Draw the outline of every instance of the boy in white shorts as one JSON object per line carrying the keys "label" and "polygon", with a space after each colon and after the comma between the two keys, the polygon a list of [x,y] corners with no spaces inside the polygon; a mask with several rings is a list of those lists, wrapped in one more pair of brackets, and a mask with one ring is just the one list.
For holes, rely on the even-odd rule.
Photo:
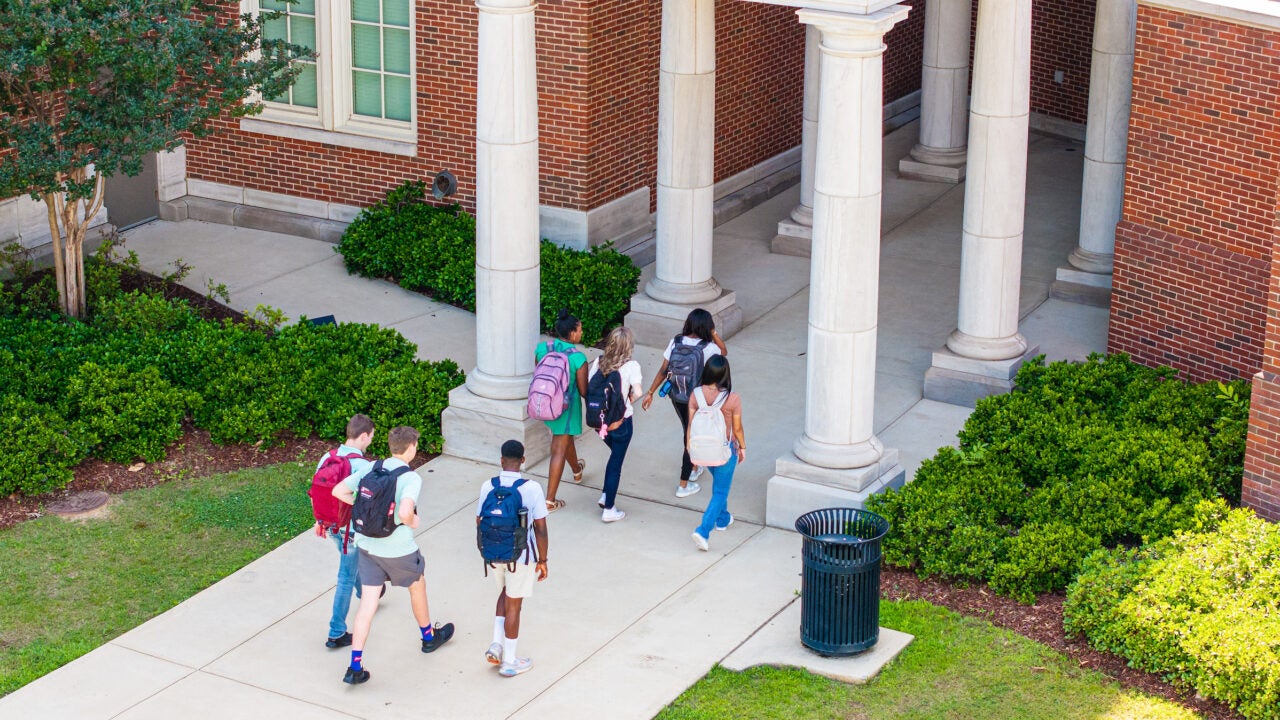
{"label": "boy in white shorts", "polygon": [[[523,600],[531,595],[535,581],[545,580],[548,574],[547,565],[548,536],[546,519],[547,511],[543,489],[536,481],[527,480],[517,489],[529,522],[528,538],[525,551],[513,567],[503,563],[491,563],[488,570],[495,578],[500,590],[495,611],[493,640],[485,654],[487,661],[499,667],[499,673],[505,677],[513,677],[530,669],[532,664],[530,658],[519,658],[516,654]],[[524,461],[524,445],[518,441],[509,439],[501,448],[501,472],[498,478],[501,485],[511,487],[521,479],[520,469]],[[481,489],[477,513],[478,525],[485,501],[493,487],[492,481],[486,480]]]}

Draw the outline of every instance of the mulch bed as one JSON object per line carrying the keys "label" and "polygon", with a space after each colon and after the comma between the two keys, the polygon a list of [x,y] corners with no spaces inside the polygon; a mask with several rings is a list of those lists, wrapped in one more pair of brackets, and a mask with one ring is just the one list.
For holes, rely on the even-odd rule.
{"label": "mulch bed", "polygon": [[985,619],[997,626],[1007,629],[1060,651],[1077,662],[1080,667],[1096,670],[1114,679],[1123,686],[1179,703],[1212,720],[1242,720],[1243,716],[1221,703],[1203,698],[1192,692],[1180,691],[1156,675],[1129,667],[1125,658],[1092,649],[1083,638],[1070,639],[1065,636],[1063,628],[1063,605],[1066,595],[1061,592],[1042,594],[1035,605],[1028,606],[1009,598],[997,595],[984,584],[976,584],[963,588],[941,580],[919,578],[913,572],[887,566],[881,566],[881,592],[884,599],[897,600],[919,599],[948,608],[962,615]]}

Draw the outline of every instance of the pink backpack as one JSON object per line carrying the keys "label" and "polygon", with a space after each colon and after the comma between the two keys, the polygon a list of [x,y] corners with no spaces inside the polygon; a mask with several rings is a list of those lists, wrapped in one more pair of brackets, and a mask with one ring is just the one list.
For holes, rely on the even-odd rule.
{"label": "pink backpack", "polygon": [[554,342],[547,342],[548,351],[536,365],[528,393],[527,412],[531,418],[547,421],[559,418],[564,412],[568,402],[567,397],[571,381],[570,374],[571,363],[568,353],[554,351]]}

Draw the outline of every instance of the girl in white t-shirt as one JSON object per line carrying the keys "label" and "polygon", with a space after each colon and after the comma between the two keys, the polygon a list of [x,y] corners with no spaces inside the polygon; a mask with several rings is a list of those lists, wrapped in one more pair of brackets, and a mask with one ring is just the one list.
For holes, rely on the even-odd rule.
{"label": "girl in white t-shirt", "polygon": [[[702,346],[704,362],[717,355],[727,355],[727,347],[716,331],[713,318],[709,311],[696,307],[687,317],[680,335],[675,336],[664,352],[664,360],[642,402],[643,409],[647,411],[650,407],[655,393],[668,377],[668,368],[676,341],[689,346]],[[697,493],[701,488],[695,480],[702,468],[695,472],[686,447],[683,454],[679,481],[675,492],[676,498],[683,498]],[[672,393],[670,399],[684,431],[687,435],[689,418],[688,401],[679,401]]]}
{"label": "girl in white t-shirt", "polygon": [[603,511],[601,519],[605,522],[614,522],[625,518],[625,513],[616,507],[615,502],[620,482],[621,469],[633,434],[633,401],[642,395],[642,378],[640,364],[632,358],[634,347],[634,337],[631,328],[619,327],[610,332],[603,355],[592,362],[588,375],[589,379],[602,372],[606,375],[615,371],[619,372],[625,408],[624,418],[608,426],[604,441],[610,449],[610,455],[605,472],[604,489],[599,504]]}

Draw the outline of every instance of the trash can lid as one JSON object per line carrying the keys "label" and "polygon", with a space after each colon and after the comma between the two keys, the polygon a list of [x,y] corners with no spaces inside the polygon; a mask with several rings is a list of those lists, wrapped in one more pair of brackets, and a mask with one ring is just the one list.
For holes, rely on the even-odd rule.
{"label": "trash can lid", "polygon": [[795,522],[795,530],[808,539],[825,543],[851,545],[880,540],[889,531],[890,525],[886,519],[872,512],[855,508],[842,507],[818,509],[801,515]]}

